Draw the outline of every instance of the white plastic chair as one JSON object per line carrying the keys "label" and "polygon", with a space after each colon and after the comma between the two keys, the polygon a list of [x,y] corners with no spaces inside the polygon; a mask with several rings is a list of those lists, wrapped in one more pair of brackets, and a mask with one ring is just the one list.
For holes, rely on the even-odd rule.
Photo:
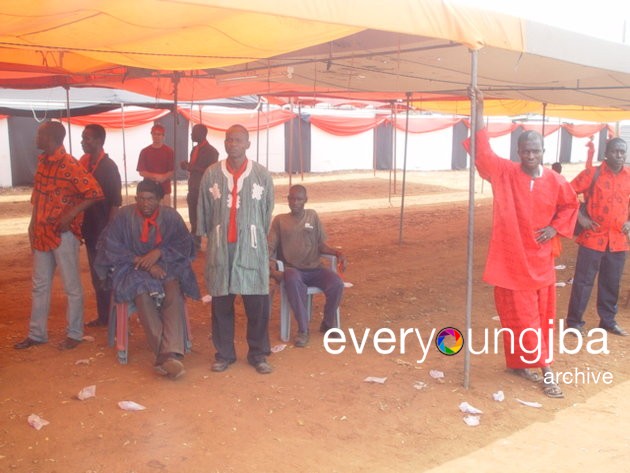
{"label": "white plastic chair", "polygon": [[[289,341],[291,330],[291,310],[285,287],[284,280],[279,283],[280,289],[280,339],[285,342]],[[312,305],[312,295],[323,293],[318,287],[308,286],[307,291],[307,311],[309,324],[311,319]],[[337,259],[335,255],[321,254],[322,258],[330,260],[330,269],[337,273]],[[337,307],[336,316],[336,327],[341,329],[340,318],[340,311]],[[277,259],[277,270],[284,272],[284,263]]]}

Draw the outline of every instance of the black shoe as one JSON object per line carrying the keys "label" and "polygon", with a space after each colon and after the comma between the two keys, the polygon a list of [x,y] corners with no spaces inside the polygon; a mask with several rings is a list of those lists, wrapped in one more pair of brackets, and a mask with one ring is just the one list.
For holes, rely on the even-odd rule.
{"label": "black shoe", "polygon": [[294,346],[297,347],[304,347],[308,344],[309,338],[309,333],[307,332],[298,332],[294,341]]}
{"label": "black shoe", "polygon": [[608,332],[619,336],[629,336],[628,332],[623,329],[622,327],[617,324],[615,324],[609,327],[599,327],[602,328]]}
{"label": "black shoe", "polygon": [[108,324],[108,322],[100,319],[95,319],[91,321],[87,323],[86,322],[86,326],[91,328],[100,327],[106,327]]}
{"label": "black shoe", "polygon": [[82,341],[83,340],[78,340],[68,337],[58,345],[58,349],[63,351],[64,350],[70,350],[76,348]]}
{"label": "black shoe", "polygon": [[228,361],[224,360],[216,360],[211,366],[211,370],[214,372],[222,372],[228,369],[230,363]]}
{"label": "black shoe", "polygon": [[39,341],[35,340],[29,337],[27,337],[22,341],[15,344],[14,345],[14,349],[26,349],[28,348],[46,343],[47,342]]}
{"label": "black shoe", "polygon": [[254,367],[259,374],[270,374],[273,370],[272,366],[269,363],[265,361],[261,361],[254,365]]}
{"label": "black shoe", "polygon": [[[320,332],[325,334],[334,327],[329,327],[323,320],[320,326]],[[331,332],[328,336],[329,339],[338,339],[342,338],[340,333],[336,332]]]}
{"label": "black shoe", "polygon": [[[583,327],[568,327],[579,332],[583,339],[587,337],[587,330]],[[577,335],[573,332],[567,332],[571,335],[575,337],[577,337]]]}

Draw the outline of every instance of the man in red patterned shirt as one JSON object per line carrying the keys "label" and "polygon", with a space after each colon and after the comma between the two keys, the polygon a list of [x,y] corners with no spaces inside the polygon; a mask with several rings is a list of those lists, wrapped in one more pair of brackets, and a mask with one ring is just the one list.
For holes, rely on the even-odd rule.
{"label": "man in red patterned shirt", "polygon": [[598,167],[586,168],[570,183],[576,192],[584,194],[587,203],[586,208],[587,214],[580,212],[578,216],[579,223],[586,229],[576,238],[579,247],[567,317],[567,325],[585,333],[583,316],[590,298],[595,278],[598,274],[597,312],[600,318],[599,327],[615,335],[628,336],[628,332],[616,323],[617,306],[621,276],[623,272],[630,231],[629,211],[630,195],[630,170],[624,166],[628,144],[621,138],[612,138],[606,145],[604,162]]}
{"label": "man in red patterned shirt", "polygon": [[67,338],[59,345],[59,349],[73,349],[81,342],[83,335],[83,294],[79,265],[79,251],[83,211],[103,196],[102,190],[92,175],[70,155],[64,149],[65,128],[58,122],[44,122],[37,131],[37,147],[43,151],[39,159],[31,201],[33,209],[28,231],[33,253],[33,273],[32,306],[29,333],[26,339],[14,345],[14,349],[24,349],[47,342],[47,320],[49,314],[52,284],[55,268],[59,267],[68,301],[67,314]]}

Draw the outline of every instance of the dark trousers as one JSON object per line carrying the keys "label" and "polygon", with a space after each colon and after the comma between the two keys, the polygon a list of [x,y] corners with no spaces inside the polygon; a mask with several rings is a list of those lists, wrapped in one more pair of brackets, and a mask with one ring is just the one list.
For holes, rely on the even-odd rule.
{"label": "dark trousers", "polygon": [[299,332],[308,332],[307,293],[308,286],[318,287],[324,292],[326,300],[324,308],[324,321],[328,328],[336,328],[336,312],[340,304],[342,298],[344,286],[343,282],[337,273],[327,268],[319,268],[307,270],[303,270],[287,267],[284,272],[284,282],[288,300],[297,322]]}
{"label": "dark trousers", "polygon": [[189,220],[191,228],[191,234],[196,236],[197,224],[197,207],[199,192],[199,188],[191,187],[189,182],[189,187],[187,197],[187,201]]}
{"label": "dark trousers", "polygon": [[111,297],[111,289],[103,289],[101,282],[95,270],[94,262],[95,262],[97,252],[96,247],[96,243],[88,243],[86,240],[86,247],[89,265],[93,287],[95,291],[97,308],[97,316],[99,321],[105,324],[107,324],[109,320]]}
{"label": "dark trousers", "polygon": [[616,324],[615,319],[618,309],[618,301],[620,282],[624,267],[626,255],[625,251],[618,252],[602,251],[593,250],[579,245],[575,272],[567,316],[567,326],[575,328],[580,328],[584,326],[583,316],[590,298],[596,276],[598,275],[597,310],[600,318],[599,326],[603,328],[609,328]]}
{"label": "dark trousers", "polygon": [[[255,365],[266,360],[266,356],[270,354],[270,346],[268,334],[269,310],[269,295],[241,295],[247,318],[247,340],[249,348],[247,358],[250,364]],[[235,323],[235,312],[234,308],[235,294],[229,294],[225,296],[212,296],[212,338],[216,351],[215,358],[219,361],[227,361],[231,363],[237,359],[234,345]]]}

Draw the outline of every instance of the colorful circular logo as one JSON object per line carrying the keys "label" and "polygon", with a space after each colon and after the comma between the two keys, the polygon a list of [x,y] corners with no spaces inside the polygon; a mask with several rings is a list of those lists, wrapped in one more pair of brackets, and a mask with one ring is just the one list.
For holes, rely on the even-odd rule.
{"label": "colorful circular logo", "polygon": [[451,327],[445,327],[439,331],[436,340],[436,345],[439,351],[445,355],[450,356],[454,355],[460,352],[464,345],[464,338],[462,334],[458,329]]}

